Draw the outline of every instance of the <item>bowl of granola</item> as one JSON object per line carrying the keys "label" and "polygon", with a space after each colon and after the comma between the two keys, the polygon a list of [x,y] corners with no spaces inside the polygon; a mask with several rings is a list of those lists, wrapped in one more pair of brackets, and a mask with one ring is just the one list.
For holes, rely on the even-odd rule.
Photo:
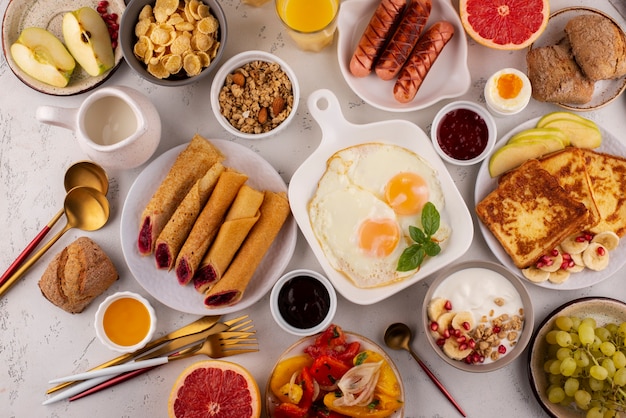
{"label": "bowl of granola", "polygon": [[501,368],[513,362],[524,350],[531,338],[533,331],[534,317],[530,295],[519,278],[501,265],[492,262],[476,261],[469,261],[453,265],[442,271],[435,279],[425,295],[422,312],[422,319],[429,344],[445,362],[461,370],[472,372],[490,372]]}
{"label": "bowl of granola", "polygon": [[283,60],[274,54],[254,50],[240,53],[227,60],[216,73],[211,88],[210,96],[212,109],[217,120],[226,131],[235,136],[247,139],[260,139],[272,136],[285,129],[295,116],[299,100],[300,92],[296,76],[291,67]]}

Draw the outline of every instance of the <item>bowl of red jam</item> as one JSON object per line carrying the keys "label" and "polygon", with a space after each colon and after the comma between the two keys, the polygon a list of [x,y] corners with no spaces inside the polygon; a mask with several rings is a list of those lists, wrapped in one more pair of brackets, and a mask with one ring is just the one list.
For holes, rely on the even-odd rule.
{"label": "bowl of red jam", "polygon": [[274,286],[270,295],[270,310],[276,322],[283,330],[294,335],[301,336],[313,335],[325,329],[331,324],[335,314],[337,305],[337,298],[334,288],[328,279],[320,273],[306,269],[297,269],[287,273],[280,278]]}
{"label": "bowl of red jam", "polygon": [[484,107],[469,101],[455,101],[446,105],[436,114],[431,127],[431,139],[435,149],[444,161],[456,165],[470,165],[478,163],[488,156],[494,148],[497,138],[497,128],[494,118]]}

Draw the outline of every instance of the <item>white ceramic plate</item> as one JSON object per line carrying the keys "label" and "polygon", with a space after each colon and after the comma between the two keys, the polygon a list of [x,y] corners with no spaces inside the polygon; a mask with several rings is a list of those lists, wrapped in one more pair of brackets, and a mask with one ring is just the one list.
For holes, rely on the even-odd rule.
{"label": "white ceramic plate", "polygon": [[[376,303],[412,285],[456,260],[466,252],[473,238],[473,223],[469,211],[444,164],[434,149],[428,136],[416,125],[404,120],[394,120],[378,122],[362,125],[354,125],[344,119],[337,97],[328,90],[319,90],[312,93],[308,100],[309,110],[322,129],[322,139],[319,146],[295,172],[290,182],[289,191],[289,199],[294,216],[301,230],[325,272],[337,291],[352,302],[363,305]],[[333,154],[341,149],[354,145],[373,141],[393,144],[409,149],[425,158],[437,172],[444,193],[445,207],[441,214],[442,218],[450,225],[452,233],[446,245],[438,256],[426,260],[417,273],[401,281],[376,288],[358,288],[347,278],[331,266],[318,242],[310,224],[307,207],[317,188],[318,181],[326,170],[327,159]]]}
{"label": "white ceramic plate", "polygon": [[543,368],[547,346],[545,335],[554,327],[554,323],[557,316],[573,316],[581,318],[589,317],[594,318],[599,326],[613,323],[618,324],[626,320],[626,306],[624,302],[609,298],[599,297],[588,297],[574,300],[566,303],[557,308],[544,319],[530,342],[528,369],[528,374],[531,387],[536,399],[550,416],[556,418],[585,418],[585,412],[572,406],[564,406],[551,403],[548,399],[546,390],[549,385],[548,378]]}
{"label": "white ceramic plate", "polygon": [[[123,208],[121,222],[121,237],[123,254],[131,272],[144,289],[162,303],[176,310],[187,313],[205,315],[221,315],[242,310],[252,305],[264,296],[278,279],[288,264],[294,252],[297,235],[297,227],[293,217],[289,217],[252,278],[241,300],[235,305],[223,308],[209,309],[203,303],[203,294],[198,293],[192,285],[182,286],[178,283],[174,271],[167,272],[156,268],[154,256],[140,256],[136,245],[141,213],[156,190],[167,174],[177,156],[188,144],[183,144],[166,152],[156,159],[141,172],[130,189]],[[276,192],[286,192],[287,188],[281,177],[269,163],[257,154],[244,146],[224,140],[211,140],[225,155],[224,165],[236,169],[250,176],[246,183],[259,190],[270,190]]]}
{"label": "white ceramic plate", "polygon": [[[367,338],[360,335],[344,331],[348,343],[356,341],[360,342],[360,351],[369,350],[380,354],[391,367],[395,373],[396,377],[401,387],[402,399],[404,399],[404,389],[401,376],[395,364],[381,347]],[[319,334],[302,338],[285,350],[280,356],[276,362],[274,368],[282,361],[291,357],[303,354],[306,347],[315,343],[315,339],[319,336]],[[273,370],[266,385],[266,412],[269,417],[273,417],[274,410],[279,403],[278,399],[272,392],[270,386],[270,382]],[[404,415],[404,407],[392,413],[389,418],[402,418]]]}
{"label": "white ceramic plate", "polygon": [[[622,243],[614,250],[610,252],[610,262],[608,267],[604,270],[597,272],[586,269],[581,272],[572,274],[568,280],[561,284],[554,284],[548,281],[537,283],[528,281],[514,264],[498,241],[484,224],[479,221],[480,230],[489,247],[499,261],[525,281],[541,287],[562,290],[582,289],[600,282],[617,272],[626,262],[626,244]],[[497,178],[491,178],[488,168],[489,157],[482,162],[477,177],[475,191],[475,203],[479,202],[497,186]],[[606,153],[626,157],[626,146],[610,133],[600,127],[603,140],[602,145],[596,150]],[[504,145],[512,135],[525,129],[534,127],[540,118],[536,118],[522,124],[502,137],[496,145],[494,152]]]}
{"label": "white ceramic plate", "polygon": [[437,21],[444,20],[453,24],[455,31],[453,38],[447,44],[431,69],[414,99],[406,105],[395,100],[393,94],[394,80],[386,81],[379,79],[374,72],[365,78],[354,77],[349,70],[349,63],[353,53],[379,2],[375,0],[348,0],[341,3],[338,21],[338,59],[341,72],[350,88],[367,103],[379,109],[394,112],[407,112],[425,108],[443,99],[457,97],[465,93],[469,88],[471,81],[467,60],[467,43],[466,36],[457,12],[448,0],[433,1],[432,10],[424,31]]}
{"label": "white ceramic plate", "polygon": [[[595,14],[603,16],[611,20],[621,31],[621,27],[612,17],[601,11],[592,8],[584,7],[568,7],[557,11],[552,14],[546,29],[536,42],[531,45],[530,49],[538,47],[557,44],[565,35],[564,28],[569,20],[579,15],[588,14]],[[566,109],[577,111],[588,111],[598,109],[612,102],[623,93],[626,88],[626,75],[620,78],[612,80],[601,80],[596,82],[592,99],[589,103],[583,104],[577,104],[559,103],[558,105]]]}
{"label": "white ceramic plate", "polygon": [[[67,96],[82,93],[95,88],[109,78],[120,65],[122,58],[121,48],[119,44],[115,51],[115,66],[100,76],[90,76],[77,64],[68,86],[61,88],[52,86],[41,82],[31,77],[22,71],[12,58],[10,51],[10,47],[17,39],[24,28],[33,26],[47,29],[63,41],[62,31],[61,27],[63,15],[67,12],[75,10],[85,6],[96,8],[99,0],[61,0],[57,1],[43,0],[10,0],[4,15],[2,27],[2,45],[5,58],[14,74],[26,85],[42,93],[60,96]],[[109,0],[109,13],[118,13],[118,24],[126,7],[123,0]]]}

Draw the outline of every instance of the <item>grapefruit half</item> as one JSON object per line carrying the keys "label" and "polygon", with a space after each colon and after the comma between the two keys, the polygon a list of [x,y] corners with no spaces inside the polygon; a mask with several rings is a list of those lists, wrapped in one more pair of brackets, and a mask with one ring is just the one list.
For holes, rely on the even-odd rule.
{"label": "grapefruit half", "polygon": [[243,367],[234,363],[218,360],[208,360],[195,363],[185,369],[178,377],[171,391],[168,403],[168,413],[170,418],[260,418],[261,400],[258,386],[252,375]]}
{"label": "grapefruit half", "polygon": [[467,34],[480,44],[492,48],[502,50],[517,50],[525,48],[535,41],[545,31],[549,18],[549,0],[460,0],[459,7],[461,22]]}

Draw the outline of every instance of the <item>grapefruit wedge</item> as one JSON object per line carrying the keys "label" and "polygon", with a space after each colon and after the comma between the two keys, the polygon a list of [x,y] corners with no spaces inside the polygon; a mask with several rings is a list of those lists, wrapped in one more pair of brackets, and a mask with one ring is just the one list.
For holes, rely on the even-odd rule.
{"label": "grapefruit wedge", "polygon": [[459,11],[462,24],[468,35],[480,44],[492,48],[502,50],[517,50],[525,48],[531,44],[542,34],[546,27],[549,19],[549,0],[459,0]]}
{"label": "grapefruit wedge", "polygon": [[168,413],[170,418],[219,418],[260,418],[261,400],[258,386],[252,375],[243,367],[234,363],[218,360],[207,360],[195,363],[185,369],[178,377],[171,391],[168,404]]}

